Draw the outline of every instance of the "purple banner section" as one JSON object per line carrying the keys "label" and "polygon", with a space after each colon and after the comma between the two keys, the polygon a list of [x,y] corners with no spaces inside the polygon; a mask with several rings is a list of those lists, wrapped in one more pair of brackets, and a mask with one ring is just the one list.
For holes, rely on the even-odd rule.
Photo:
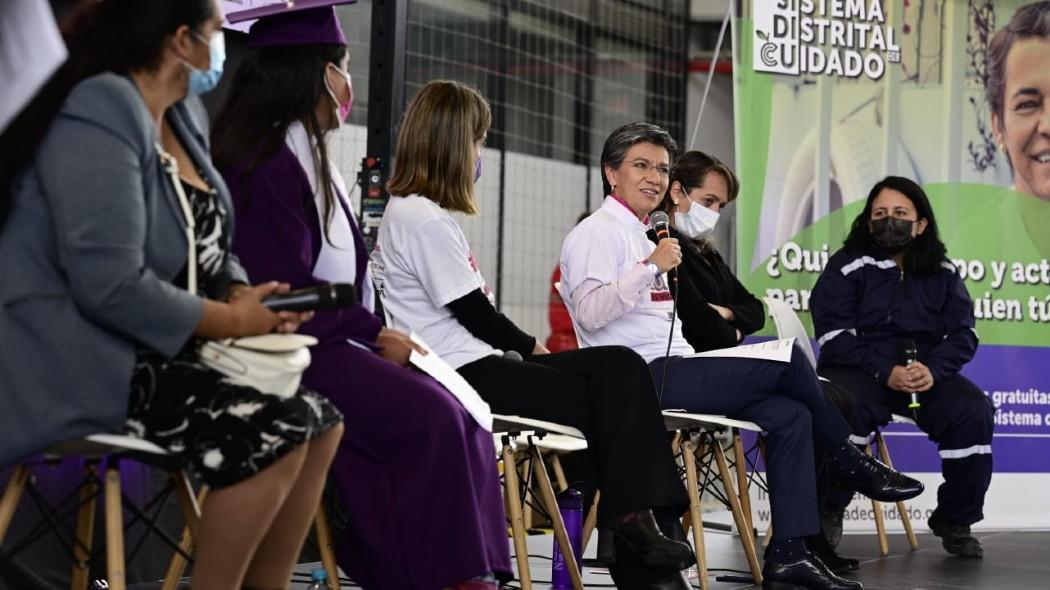
{"label": "purple banner section", "polygon": [[[1050,348],[1034,347],[983,345],[978,348],[975,358],[963,368],[962,374],[984,389],[997,408],[995,436],[993,440],[993,459],[995,472],[1026,473],[1050,473],[1050,370]],[[935,445],[929,441],[914,426],[897,424],[886,427],[887,441],[895,466],[905,471],[924,472],[940,472],[940,462]]]}
{"label": "purple banner section", "polygon": [[[996,406],[996,428],[992,446],[995,473],[1050,473],[1050,347],[1036,347],[980,345],[974,359],[963,368],[962,373],[984,390]],[[940,459],[936,445],[914,426],[902,424],[889,424],[884,431],[895,468],[909,472],[940,472]],[[748,342],[759,342],[770,338],[748,338]],[[749,448],[754,439],[747,439]],[[814,349],[819,352],[815,342]]]}

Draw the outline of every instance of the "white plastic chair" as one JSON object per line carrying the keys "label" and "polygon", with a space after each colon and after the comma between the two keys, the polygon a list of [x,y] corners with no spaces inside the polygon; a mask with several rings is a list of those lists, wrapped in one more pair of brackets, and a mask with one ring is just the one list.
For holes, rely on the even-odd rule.
{"label": "white plastic chair", "polygon": [[816,357],[808,333],[795,311],[784,301],[766,296],[764,300],[769,310],[777,330],[778,337],[782,339],[794,337],[802,348],[812,366],[816,368]]}
{"label": "white plastic chair", "polygon": [[[493,415],[493,432],[499,454],[503,461],[504,485],[508,515],[510,519],[519,579],[522,590],[531,590],[532,584],[527,545],[527,535],[518,467],[518,453],[526,455],[526,472],[536,474],[535,484],[541,501],[551,519],[554,531],[570,574],[574,590],[583,590],[583,583],[563,520],[560,514],[551,480],[546,468],[542,451],[545,447],[549,451],[582,450],[586,445],[582,432],[572,427],[545,421],[509,415]],[[536,493],[526,488],[525,494]],[[546,444],[547,437],[556,437]]]}

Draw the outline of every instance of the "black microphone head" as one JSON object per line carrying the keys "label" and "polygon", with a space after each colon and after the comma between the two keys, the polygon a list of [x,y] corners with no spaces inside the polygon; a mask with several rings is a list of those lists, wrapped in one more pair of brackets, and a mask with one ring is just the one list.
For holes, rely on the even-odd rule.
{"label": "black microphone head", "polygon": [[917,346],[915,340],[910,338],[900,340],[899,352],[901,360],[906,363],[916,361],[918,354]]}
{"label": "black microphone head", "polygon": [[320,295],[318,309],[341,309],[350,307],[357,303],[357,297],[355,288],[353,284],[345,283],[332,283],[325,286],[318,291]]}
{"label": "black microphone head", "polygon": [[650,228],[661,238],[669,236],[669,218],[666,212],[662,211],[657,211],[650,214],[649,218],[650,224]]}

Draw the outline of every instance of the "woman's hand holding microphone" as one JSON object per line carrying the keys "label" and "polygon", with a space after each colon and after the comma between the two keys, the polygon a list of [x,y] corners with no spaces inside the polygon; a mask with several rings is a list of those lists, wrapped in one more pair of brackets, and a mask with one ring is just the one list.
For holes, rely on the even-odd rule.
{"label": "woman's hand holding microphone", "polygon": [[232,286],[227,293],[227,300],[223,302],[205,299],[203,315],[195,331],[196,335],[208,339],[219,339],[255,336],[273,332],[286,333],[294,333],[302,323],[312,318],[314,312],[273,311],[262,303],[263,299],[272,294],[288,293],[289,284],[272,281],[253,286],[239,284]]}
{"label": "woman's hand holding microphone", "polygon": [[682,251],[677,239],[673,238],[663,238],[658,244],[656,248],[649,256],[648,262],[656,266],[660,273],[665,273],[681,264],[682,260]]}

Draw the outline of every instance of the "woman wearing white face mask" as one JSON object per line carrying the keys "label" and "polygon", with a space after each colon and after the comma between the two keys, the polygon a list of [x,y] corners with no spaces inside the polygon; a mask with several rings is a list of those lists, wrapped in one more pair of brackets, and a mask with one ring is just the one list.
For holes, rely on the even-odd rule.
{"label": "woman wearing white face mask", "polygon": [[[739,182],[732,170],[716,158],[700,151],[691,151],[682,155],[674,164],[670,178],[670,189],[659,207],[672,219],[671,235],[679,239],[683,255],[682,263],[678,268],[678,289],[671,292],[676,299],[684,337],[698,352],[735,346],[746,336],[762,329],[765,319],[763,304],[736,277],[709,239],[719,219],[721,210],[738,196]],[[854,559],[840,557],[820,534],[805,539],[808,549],[816,554],[833,572],[840,573],[856,569],[860,563]],[[821,382],[821,389],[848,421],[853,413],[849,394],[825,382]],[[852,493],[832,488],[824,473],[818,471],[818,488],[822,511],[829,496],[852,498]],[[650,240],[656,237],[650,232]]]}
{"label": "woman wearing white face mask", "polygon": [[[683,335],[690,345],[699,351],[735,346],[747,335],[761,329],[764,323],[763,305],[738,280],[708,239],[717,224],[722,208],[737,197],[739,182],[733,171],[714,157],[699,151],[691,151],[682,155],[674,164],[669,181],[670,187],[659,208],[667,213],[672,220],[671,235],[679,240],[682,250],[682,264],[678,268],[678,289],[671,291],[678,301],[678,313],[681,319]],[[650,239],[655,241],[656,236],[650,232]]]}

